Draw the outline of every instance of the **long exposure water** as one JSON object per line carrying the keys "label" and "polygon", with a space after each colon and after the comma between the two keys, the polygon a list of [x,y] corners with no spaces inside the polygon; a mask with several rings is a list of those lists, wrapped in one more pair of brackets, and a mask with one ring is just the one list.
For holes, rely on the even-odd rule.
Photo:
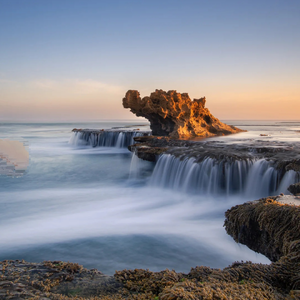
{"label": "long exposure water", "polygon": [[[191,191],[157,183],[152,176],[154,164],[137,158],[125,148],[113,147],[92,147],[84,144],[78,145],[69,143],[73,128],[84,128],[107,129],[118,127],[134,129],[149,130],[148,123],[144,121],[105,122],[81,124],[62,123],[34,124],[0,123],[0,140],[20,141],[24,144],[29,154],[28,168],[17,176],[0,175],[0,260],[9,259],[23,259],[33,262],[48,260],[60,260],[78,262],[88,268],[96,268],[107,274],[113,274],[115,270],[139,268],[146,268],[157,271],[167,268],[185,272],[198,265],[222,268],[238,260],[268,263],[268,259],[244,246],[236,244],[223,228],[224,212],[234,205],[250,200],[243,194],[230,195],[209,193],[203,194],[199,190]],[[300,122],[229,121],[228,123],[249,131],[226,137],[212,138],[230,143],[234,143],[241,139],[253,141],[260,139],[290,142],[299,141]],[[270,136],[259,136],[264,133]]]}

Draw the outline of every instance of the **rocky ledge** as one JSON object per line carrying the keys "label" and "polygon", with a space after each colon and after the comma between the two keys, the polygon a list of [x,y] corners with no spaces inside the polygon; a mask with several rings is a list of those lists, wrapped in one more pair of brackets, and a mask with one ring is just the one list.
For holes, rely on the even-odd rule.
{"label": "rocky ledge", "polygon": [[233,126],[226,125],[212,115],[205,105],[206,100],[205,97],[191,101],[187,93],[178,93],[174,90],[166,92],[162,90],[157,90],[147,97],[141,98],[139,92],[135,90],[128,90],[123,101],[124,108],[130,108],[131,111],[138,116],[144,117],[150,121],[150,127],[154,136],[168,136],[172,138],[188,138],[197,136],[202,137],[231,134],[244,131]]}
{"label": "rocky ledge", "polygon": [[111,299],[110,296],[116,293],[121,288],[122,284],[118,282],[111,276],[107,276],[96,270],[97,269],[89,270],[85,269],[81,266],[75,263],[69,263],[58,261],[46,261],[42,263],[29,263],[23,260],[7,261],[0,262],[0,299],[38,299],[42,300],[53,299],[68,299],[76,296],[86,298],[94,296],[101,297],[97,299]]}
{"label": "rocky ledge", "polygon": [[[208,139],[200,141],[184,140],[178,140],[167,137],[142,136],[134,138],[135,144],[128,146],[129,150],[136,153],[139,158],[150,161],[156,161],[161,154],[170,154],[181,159],[191,158],[192,157],[196,159],[196,162],[200,162],[208,157],[219,160],[225,160],[229,161],[238,160],[248,160],[265,159],[273,162],[276,169],[280,170],[283,175],[286,171],[293,170],[299,173],[300,169],[300,143],[294,143],[259,141],[245,140],[230,144],[218,141],[209,141]],[[296,185],[290,188],[300,194],[300,188]]]}
{"label": "rocky ledge", "polygon": [[[300,197],[283,196],[270,197],[236,206],[227,211],[225,215],[226,219],[224,225],[228,234],[229,234],[238,242],[247,245],[250,249],[263,254],[269,258],[273,263],[269,265],[257,265],[256,268],[262,282],[266,283],[282,293],[290,293],[295,294],[293,299],[300,299],[300,202]],[[247,280],[253,276],[250,271],[247,275]]]}

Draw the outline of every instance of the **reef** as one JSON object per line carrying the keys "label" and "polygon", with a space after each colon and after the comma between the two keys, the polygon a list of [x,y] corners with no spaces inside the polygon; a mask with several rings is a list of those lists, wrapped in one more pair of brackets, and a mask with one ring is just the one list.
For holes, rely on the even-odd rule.
{"label": "reef", "polygon": [[177,273],[173,270],[165,270],[158,273],[140,269],[117,271],[114,276],[107,276],[94,269],[88,270],[76,264],[57,261],[38,263],[32,263],[17,261],[0,261],[0,299],[19,299],[47,300],[88,299],[119,300],[123,299],[144,300],[208,299],[216,300],[223,299],[296,299],[292,296],[297,295],[297,291],[284,292],[273,287],[270,282],[261,280],[262,276],[266,277],[269,267],[250,263],[234,263],[223,270],[200,267],[192,268],[189,274]]}
{"label": "reef", "polygon": [[139,92],[135,90],[128,90],[123,101],[124,108],[130,108],[131,111],[138,116],[144,117],[150,121],[150,127],[154,136],[168,136],[172,138],[177,138],[206,137],[220,135],[224,135],[241,132],[242,130],[232,126],[223,123],[212,115],[205,105],[206,100],[205,97],[191,101],[187,93],[178,93],[174,90],[166,92],[162,90],[157,90],[149,96],[141,98]]}
{"label": "reef", "polygon": [[123,284],[117,282],[112,276],[105,275],[95,269],[88,270],[75,263],[56,261],[47,261],[40,263],[30,263],[23,260],[5,260],[0,263],[0,299],[33,299],[37,300],[60,299],[72,299],[73,295],[83,299],[93,299],[92,297],[97,296],[97,299],[113,299],[109,297],[116,293]]}

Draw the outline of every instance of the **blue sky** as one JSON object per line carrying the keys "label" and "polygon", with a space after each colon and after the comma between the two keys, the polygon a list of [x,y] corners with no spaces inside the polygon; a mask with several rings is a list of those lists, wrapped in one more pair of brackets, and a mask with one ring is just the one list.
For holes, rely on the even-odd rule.
{"label": "blue sky", "polygon": [[188,92],[192,99],[207,96],[207,106],[215,116],[221,119],[299,119],[297,111],[300,107],[300,1],[242,1],[163,0],[159,1],[115,0],[106,1],[98,0],[0,0],[0,120],[69,120],[96,120],[134,117],[122,107],[121,100],[128,89],[138,89],[144,97],[157,88],[166,90],[175,89],[180,92]]}

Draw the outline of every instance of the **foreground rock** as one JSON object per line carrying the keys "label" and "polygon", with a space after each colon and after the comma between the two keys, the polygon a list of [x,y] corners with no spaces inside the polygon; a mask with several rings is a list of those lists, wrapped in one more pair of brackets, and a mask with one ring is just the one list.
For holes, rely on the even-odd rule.
{"label": "foreground rock", "polygon": [[[214,300],[225,299],[287,299],[288,293],[276,289],[270,283],[261,281],[261,273],[268,271],[268,266],[246,263],[236,263],[223,270],[200,267],[192,268],[188,274],[178,273],[174,271],[166,270],[159,272],[139,269],[118,271],[114,276],[106,276],[96,270],[87,270],[76,264],[59,262],[30,263],[23,261],[5,261],[0,263],[1,270],[0,285],[0,299],[9,299],[13,300],[22,299],[47,300],[88,299],[119,300],[123,299],[142,300],[172,300],[181,299],[185,300],[198,299],[210,299]],[[296,294],[293,290],[290,295]]]}
{"label": "foreground rock", "polygon": [[[261,281],[273,286],[276,289],[288,294],[293,290],[299,294],[295,299],[299,299],[300,281],[300,202],[297,197],[289,196],[288,199],[284,196],[277,196],[275,197],[270,197],[236,206],[226,212],[225,229],[237,242],[247,245],[250,249],[263,254],[269,258],[273,263],[267,266],[259,265],[256,267],[260,271]],[[284,203],[291,203],[293,197],[292,205]],[[249,272],[248,276],[253,277]]]}
{"label": "foreground rock", "polygon": [[41,263],[29,263],[25,261],[14,260],[16,261],[6,261],[0,262],[0,299],[39,299],[43,300],[50,299],[67,299],[74,296],[86,298],[94,296],[101,297],[97,299],[111,299],[121,290],[122,286],[114,277],[105,275],[96,270],[88,270],[75,263],[67,263],[59,261],[48,261]]}
{"label": "foreground rock", "polygon": [[[300,206],[285,204],[286,196],[275,196],[257,201],[250,202],[236,206],[227,211],[225,215],[226,216],[225,225],[226,231],[234,238],[236,242],[242,243],[246,245],[251,249],[264,255],[274,262],[278,261],[281,257],[289,255],[296,251],[295,255],[300,259],[300,239]],[[279,202],[283,198],[283,203]]]}
{"label": "foreground rock", "polygon": [[123,100],[123,104],[124,108],[130,108],[131,111],[138,116],[144,117],[150,121],[153,136],[169,136],[172,138],[189,138],[197,136],[202,137],[206,137],[218,135],[223,135],[241,132],[242,130],[232,126],[226,125],[213,116],[205,106],[206,101],[205,97],[191,101],[187,93],[180,94],[173,90],[166,92],[162,90],[157,90],[148,97],[141,98],[139,92],[135,90],[129,90]]}

